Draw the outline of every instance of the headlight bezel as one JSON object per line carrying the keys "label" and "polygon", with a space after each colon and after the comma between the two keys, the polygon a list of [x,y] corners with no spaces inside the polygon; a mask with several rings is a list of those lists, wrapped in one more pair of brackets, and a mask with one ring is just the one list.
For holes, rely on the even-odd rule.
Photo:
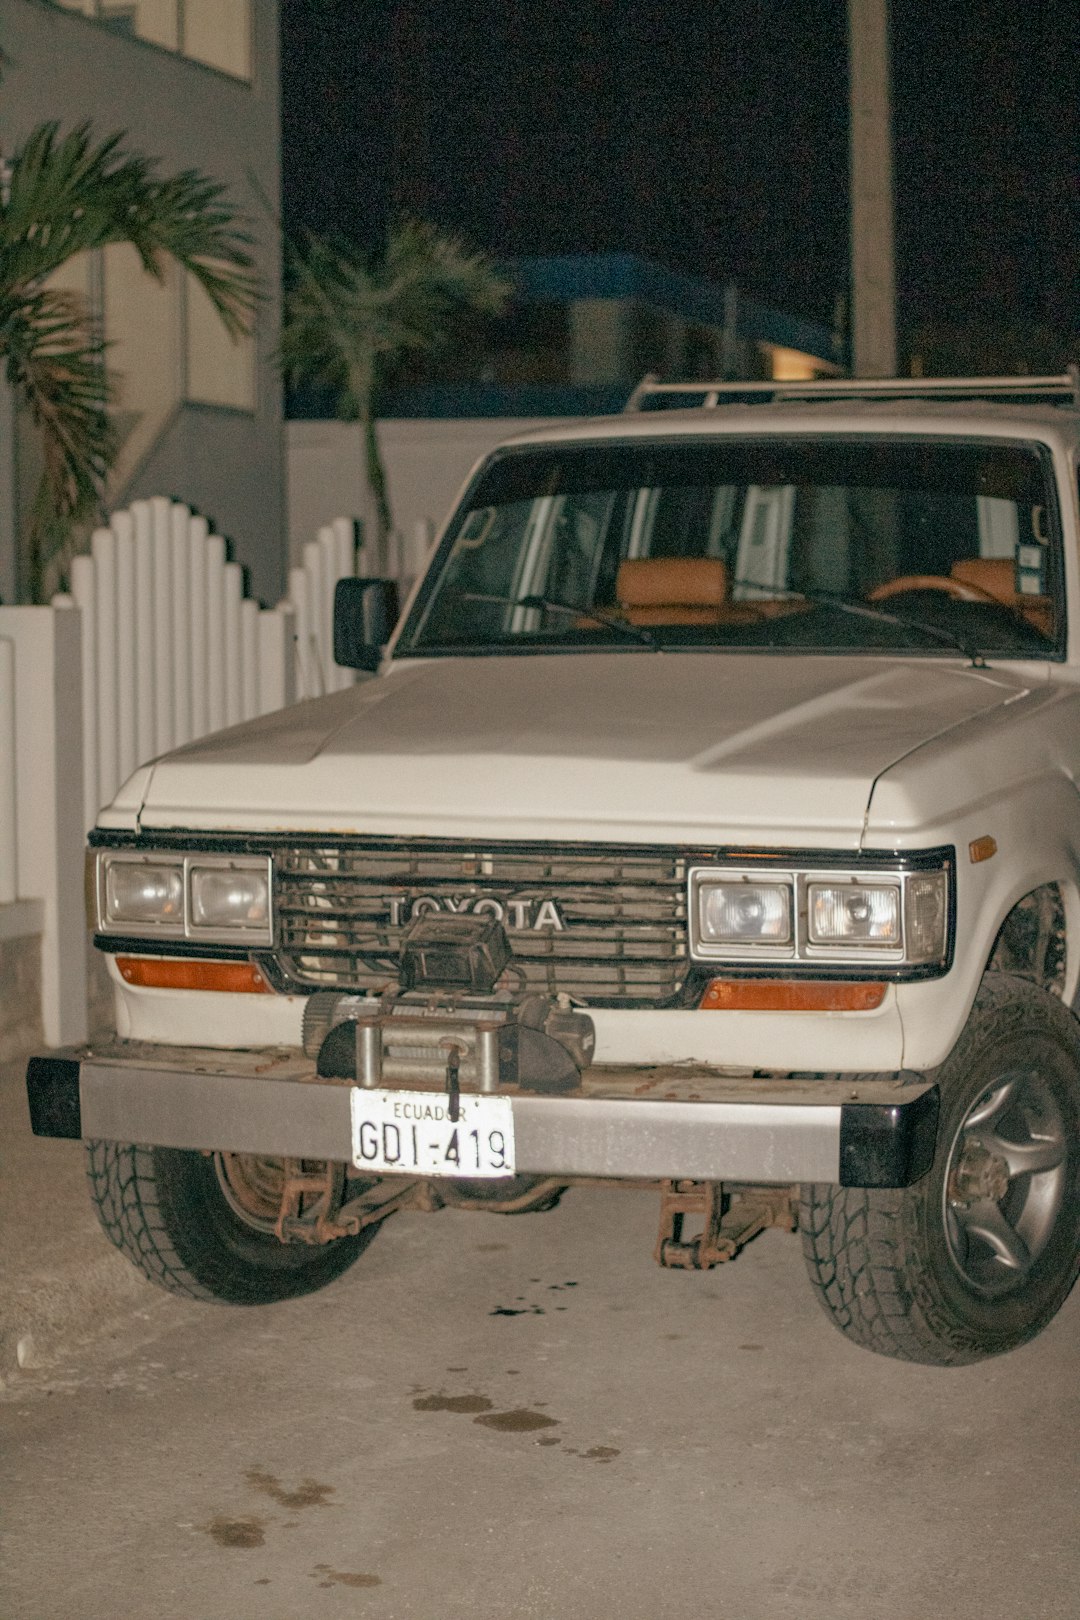
{"label": "headlight bezel", "polygon": [[[180,852],[169,848],[138,850],[103,848],[96,850],[96,931],[101,935],[143,940],[157,940],[209,944],[270,947],[274,944],[275,924],[272,861],[269,855],[213,853],[200,851]],[[263,874],[266,894],[266,917],[257,923],[250,922],[198,924],[193,921],[192,883],[194,873],[205,870],[231,870]],[[109,905],[109,872],[127,864],[171,869],[182,874],[182,901],[180,917],[157,920],[124,916]]]}
{"label": "headlight bezel", "polygon": [[[763,852],[759,858],[693,863],[688,870],[688,933],[690,960],[707,967],[718,963],[742,972],[808,972],[814,975],[911,979],[937,976],[947,971],[953,956],[955,917],[955,853],[949,848],[903,855],[869,853],[863,861],[845,863],[824,852],[799,852],[796,856]],[[702,894],[714,885],[736,881],[758,884],[783,883],[790,885],[793,937],[786,946],[761,943],[714,943],[702,937]],[[893,889],[899,896],[900,938],[897,944],[856,939],[823,942],[812,938],[809,920],[811,892],[815,886]],[[940,935],[931,951],[917,947],[913,935],[913,897],[920,884],[924,899],[928,880],[937,886],[942,916]]]}
{"label": "headlight bezel", "polygon": [[[798,931],[795,894],[795,873],[781,868],[718,867],[692,867],[688,873],[690,948],[692,958],[703,961],[786,961],[794,958]],[[752,887],[786,887],[788,891],[789,939],[783,943],[765,940],[758,943],[749,940],[743,944],[721,941],[710,942],[702,938],[703,895],[708,890],[742,884]]]}

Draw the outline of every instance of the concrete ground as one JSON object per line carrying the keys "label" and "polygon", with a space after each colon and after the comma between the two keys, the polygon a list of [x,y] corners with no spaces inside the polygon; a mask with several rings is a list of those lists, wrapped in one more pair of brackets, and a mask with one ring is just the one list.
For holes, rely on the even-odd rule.
{"label": "concrete ground", "polygon": [[733,1265],[702,1275],[661,1271],[651,1262],[657,1200],[638,1192],[572,1191],[554,1213],[511,1218],[454,1211],[394,1217],[350,1274],[312,1299],[259,1310],[201,1306],[163,1296],[128,1271],[89,1221],[78,1146],[29,1142],[13,1107],[4,1115],[3,1289],[14,1289],[19,1324],[40,1324],[30,1365],[9,1367],[0,1401],[0,1614],[7,1620],[291,1620],[305,1614],[403,1620],[649,1620],[686,1610],[717,1620],[1065,1620],[1080,1611],[1076,1526],[1080,1464],[1080,1290],[1040,1340],[1009,1357],[950,1372],[892,1363],[852,1347],[827,1323],[806,1286],[797,1239],[766,1232]]}
{"label": "concrete ground", "polygon": [[103,1238],[86,1193],[81,1143],[33,1138],[30,1131],[24,1083],[25,1061],[0,1063],[0,1385],[17,1371],[20,1363],[45,1363],[89,1334],[95,1336],[112,1321],[120,1322],[145,1299],[146,1290],[131,1268]]}

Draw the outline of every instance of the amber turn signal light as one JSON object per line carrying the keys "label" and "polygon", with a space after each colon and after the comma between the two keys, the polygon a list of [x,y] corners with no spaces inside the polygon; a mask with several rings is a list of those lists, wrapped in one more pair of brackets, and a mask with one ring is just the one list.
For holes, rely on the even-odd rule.
{"label": "amber turn signal light", "polygon": [[259,969],[252,963],[240,961],[117,956],[117,968],[125,982],[138,987],[262,994],[271,993],[271,987]]}
{"label": "amber turn signal light", "polygon": [[712,979],[698,1005],[705,1010],[806,1012],[835,1011],[839,1012],[868,1011],[879,1007],[885,995],[886,984],[878,982],[808,981],[791,980],[778,981]]}

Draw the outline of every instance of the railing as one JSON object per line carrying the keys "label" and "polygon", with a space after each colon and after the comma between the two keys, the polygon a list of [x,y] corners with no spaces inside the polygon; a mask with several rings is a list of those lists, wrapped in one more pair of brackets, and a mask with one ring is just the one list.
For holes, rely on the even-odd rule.
{"label": "railing", "polygon": [[945,378],[857,378],[843,377],[738,381],[725,380],[664,383],[648,373],[631,393],[623,410],[628,413],[659,409],[681,404],[713,408],[728,403],[768,403],[783,399],[798,401],[874,398],[885,399],[1009,400],[1062,402],[1074,408],[1080,404],[1080,368],[1073,366],[1061,375]]}

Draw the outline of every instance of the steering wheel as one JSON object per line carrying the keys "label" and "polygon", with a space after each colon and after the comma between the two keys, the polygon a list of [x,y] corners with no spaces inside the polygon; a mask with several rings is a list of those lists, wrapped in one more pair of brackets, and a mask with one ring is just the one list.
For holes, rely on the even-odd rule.
{"label": "steering wheel", "polygon": [[867,600],[871,602],[881,601],[907,592],[928,591],[942,592],[954,600],[989,603],[999,607],[1003,605],[1000,600],[982,587],[946,576],[932,575],[907,575],[887,581],[875,587],[868,593]]}

